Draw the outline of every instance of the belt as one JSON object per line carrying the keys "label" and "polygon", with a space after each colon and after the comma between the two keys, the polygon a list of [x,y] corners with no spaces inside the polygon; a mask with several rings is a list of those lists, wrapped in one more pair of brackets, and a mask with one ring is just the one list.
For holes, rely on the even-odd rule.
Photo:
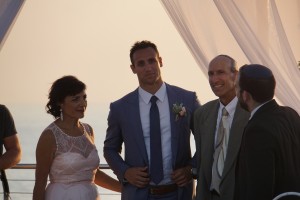
{"label": "belt", "polygon": [[178,188],[179,187],[175,184],[169,184],[171,185],[166,185],[150,186],[149,189],[149,193],[152,195],[162,195],[176,191]]}

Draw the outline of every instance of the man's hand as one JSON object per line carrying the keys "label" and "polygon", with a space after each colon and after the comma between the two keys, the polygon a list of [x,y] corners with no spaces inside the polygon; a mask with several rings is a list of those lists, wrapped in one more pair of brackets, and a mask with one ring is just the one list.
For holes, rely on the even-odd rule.
{"label": "man's hand", "polygon": [[174,183],[175,183],[180,187],[182,187],[189,183],[192,179],[191,168],[191,166],[185,166],[187,167],[180,168],[176,170],[175,169],[171,175],[171,177]]}
{"label": "man's hand", "polygon": [[127,181],[133,185],[140,188],[146,187],[149,183],[150,180],[148,172],[148,167],[131,167],[133,168],[128,168],[125,173],[124,176]]}

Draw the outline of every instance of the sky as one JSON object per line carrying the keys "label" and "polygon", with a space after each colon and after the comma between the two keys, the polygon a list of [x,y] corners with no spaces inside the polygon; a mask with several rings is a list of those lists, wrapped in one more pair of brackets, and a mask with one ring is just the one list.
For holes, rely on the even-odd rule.
{"label": "sky", "polygon": [[137,88],[138,84],[136,75],[132,73],[130,67],[129,50],[134,42],[142,40],[150,40],[157,45],[163,60],[162,75],[164,81],[171,84],[177,85],[189,90],[196,91],[200,102],[204,103],[215,98],[205,77],[196,63],[189,50],[178,33],[161,4],[159,0],[138,0],[122,1],[112,0],[108,1],[100,0],[90,0],[84,2],[80,0],[26,0],[13,27],[6,40],[0,52],[0,89],[1,93],[0,102],[11,107],[21,104],[26,105],[46,104],[49,88],[54,81],[64,75],[75,75],[87,85],[88,103],[101,103],[108,107],[110,102],[122,97],[129,92]]}

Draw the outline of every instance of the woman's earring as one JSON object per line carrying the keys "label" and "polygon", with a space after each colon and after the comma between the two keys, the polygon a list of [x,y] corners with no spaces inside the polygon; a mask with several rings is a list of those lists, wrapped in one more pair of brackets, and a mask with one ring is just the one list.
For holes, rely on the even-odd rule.
{"label": "woman's earring", "polygon": [[63,113],[61,108],[60,110],[60,118],[62,122],[63,120]]}

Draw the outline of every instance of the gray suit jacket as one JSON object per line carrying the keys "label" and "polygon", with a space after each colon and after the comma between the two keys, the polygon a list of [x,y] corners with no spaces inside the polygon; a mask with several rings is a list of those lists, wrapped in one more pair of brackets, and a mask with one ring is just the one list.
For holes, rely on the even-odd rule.
{"label": "gray suit jacket", "polygon": [[[214,148],[214,143],[217,120],[217,116],[219,107],[219,100],[214,100],[209,102],[197,109],[194,116],[195,135],[196,145],[196,153],[198,173],[196,196],[196,200],[211,200],[210,186],[211,184],[212,171]],[[231,200],[234,198],[235,176],[235,169],[237,157],[239,150],[241,142],[243,132],[244,128],[248,121],[250,114],[241,108],[238,102],[236,109],[233,121],[231,127],[226,160],[224,166],[223,177],[220,184],[220,200]]]}
{"label": "gray suit jacket", "polygon": [[[106,139],[104,143],[104,157],[120,181],[124,181],[124,172],[130,167],[138,167],[149,166],[149,162],[146,149],[140,117],[139,104],[138,90],[135,90],[122,98],[110,104],[110,112],[108,118],[108,125]],[[177,87],[166,84],[168,98],[170,108],[171,138],[172,160],[172,166],[174,170],[188,165],[193,163],[190,146],[190,136],[193,129],[193,112],[200,106],[195,92],[191,92]],[[139,200],[148,199],[149,188],[138,188],[128,183],[124,183],[122,190],[122,200]],[[192,198],[193,186],[192,182],[185,187],[178,188],[178,199],[183,200],[188,200]],[[176,121],[175,119],[175,115],[172,111],[173,104],[176,103],[183,103],[187,111],[187,115]],[[122,144],[125,147],[124,158],[120,155]]]}

